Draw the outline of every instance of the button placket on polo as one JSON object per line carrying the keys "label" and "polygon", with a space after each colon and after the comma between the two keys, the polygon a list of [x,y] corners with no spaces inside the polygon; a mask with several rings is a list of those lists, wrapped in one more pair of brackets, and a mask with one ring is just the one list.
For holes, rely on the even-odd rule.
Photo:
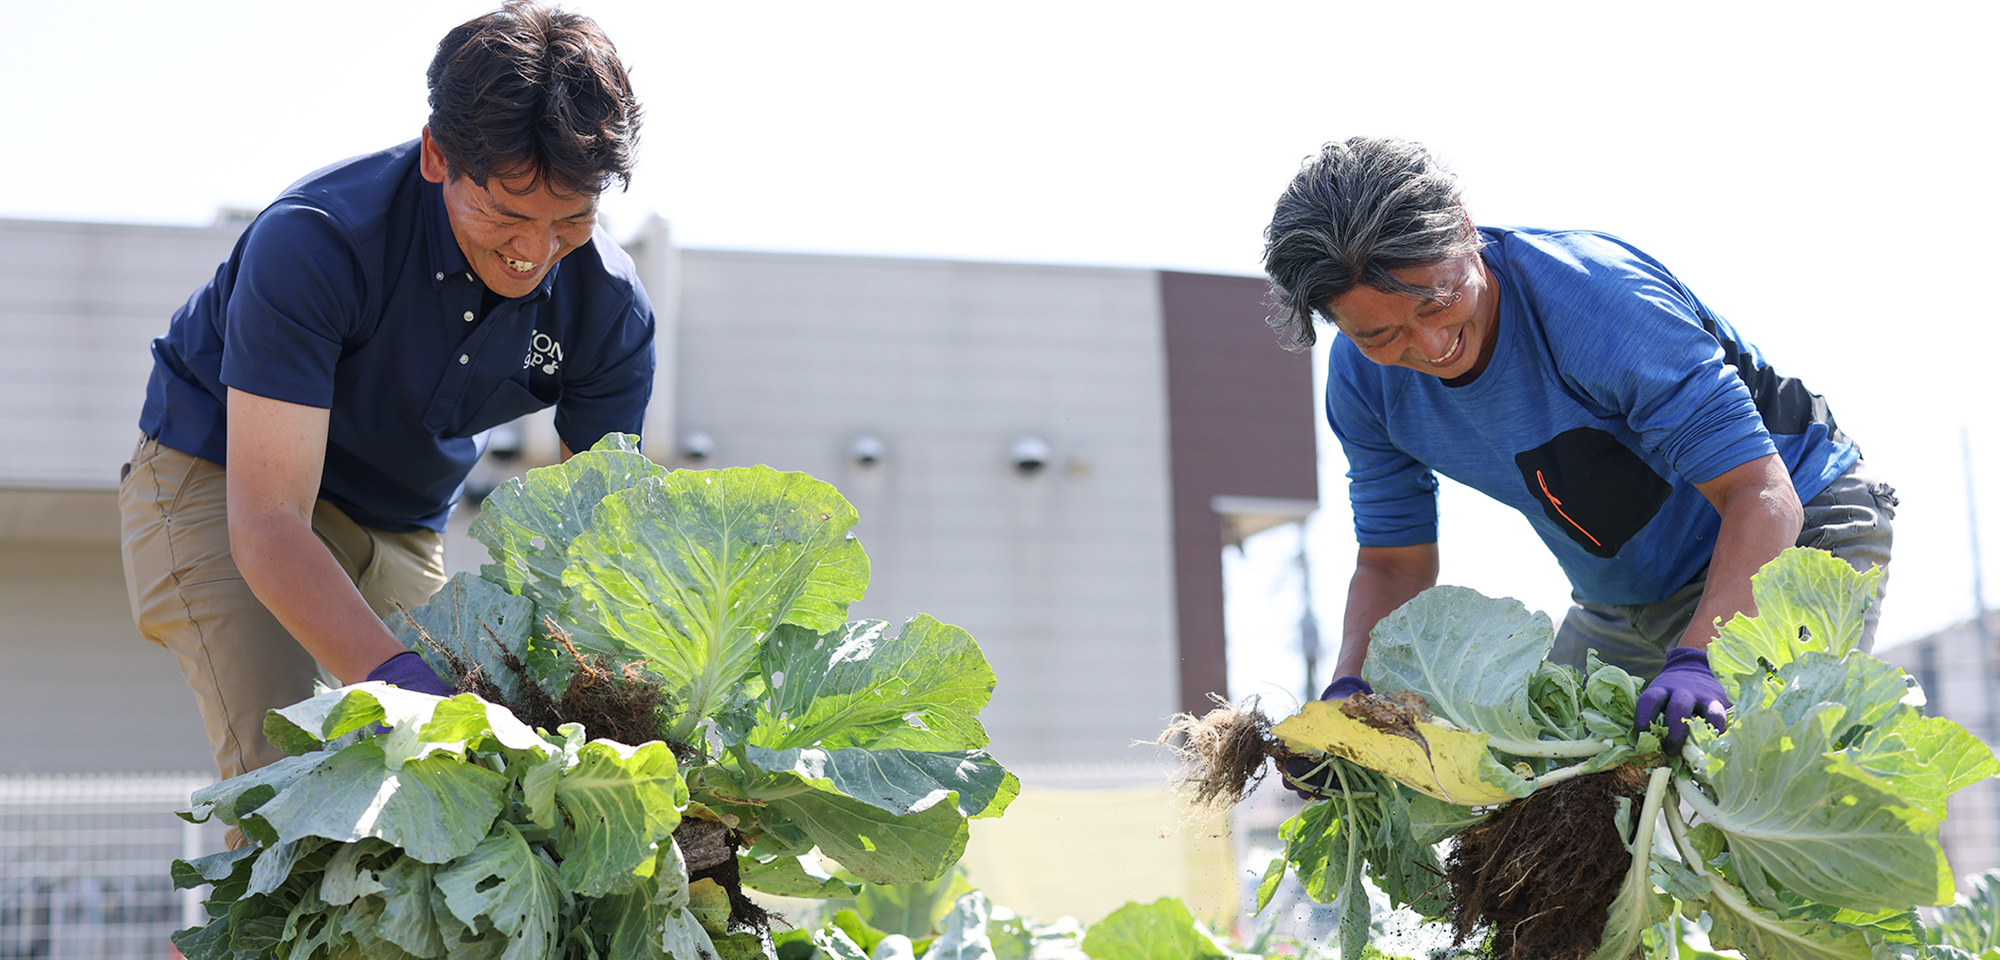
{"label": "button placket on polo", "polygon": [[444,325],[444,340],[450,351],[439,358],[443,367],[437,390],[427,408],[423,423],[427,429],[443,432],[452,428],[459,419],[463,400],[471,385],[482,346],[493,323],[480,323],[478,310],[483,290],[470,273],[462,274],[466,282],[460,282],[460,275],[440,273],[440,278],[449,277],[439,291],[440,320]]}

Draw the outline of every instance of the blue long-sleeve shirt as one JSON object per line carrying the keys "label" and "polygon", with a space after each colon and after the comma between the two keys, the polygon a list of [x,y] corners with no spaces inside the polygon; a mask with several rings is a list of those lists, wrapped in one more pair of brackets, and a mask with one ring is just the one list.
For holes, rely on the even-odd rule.
{"label": "blue long-sleeve shirt", "polygon": [[1760,353],[1653,258],[1615,238],[1595,232],[1482,227],[1485,261],[1497,281],[1498,311],[1493,356],[1478,377],[1460,387],[1412,370],[1373,364],[1342,336],[1332,346],[1326,403],[1328,418],[1347,455],[1356,534],[1362,546],[1403,546],[1437,541],[1435,470],[1522,512],[1560,563],[1580,598],[1602,604],[1656,602],[1696,578],[1711,556],[1721,520],[1696,486],[1770,452],[1781,454],[1801,500],[1809,499],[1858,460],[1858,449],[1838,430],[1822,398],[1773,370]]}

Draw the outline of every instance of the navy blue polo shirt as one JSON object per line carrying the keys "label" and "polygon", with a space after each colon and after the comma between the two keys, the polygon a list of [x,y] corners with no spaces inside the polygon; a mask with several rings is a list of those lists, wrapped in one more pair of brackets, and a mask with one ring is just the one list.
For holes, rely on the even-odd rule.
{"label": "navy blue polo shirt", "polygon": [[451,231],[439,186],[420,176],[418,141],[324,167],[289,188],[249,226],[215,276],[175,313],[167,334],[153,342],[154,363],[139,426],[166,446],[226,466],[226,389],[331,410],[321,495],[361,524],[388,531],[441,530],[492,427],[554,405],[557,431],[571,450],[585,450],[608,432],[639,432],[654,373],[654,314],[629,257],[602,231],[551,267],[536,291],[481,312],[484,284],[473,274]]}

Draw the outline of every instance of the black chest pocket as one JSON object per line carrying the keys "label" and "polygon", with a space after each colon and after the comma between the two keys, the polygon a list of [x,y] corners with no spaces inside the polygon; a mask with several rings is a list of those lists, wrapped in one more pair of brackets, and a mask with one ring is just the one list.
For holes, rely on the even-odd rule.
{"label": "black chest pocket", "polygon": [[453,437],[470,437],[496,426],[554,405],[556,398],[543,399],[523,385],[513,380],[503,380],[498,383],[492,393]]}
{"label": "black chest pocket", "polygon": [[1540,502],[1547,517],[1588,553],[1601,558],[1611,558],[1656,515],[1671,493],[1671,485],[1610,433],[1592,428],[1577,428],[1565,432],[1538,447],[1516,454],[1515,461],[1530,494]]}

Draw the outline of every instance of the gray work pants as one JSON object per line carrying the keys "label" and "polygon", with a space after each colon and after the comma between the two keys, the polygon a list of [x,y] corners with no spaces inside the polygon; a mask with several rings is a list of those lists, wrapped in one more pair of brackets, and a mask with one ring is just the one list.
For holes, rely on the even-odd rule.
{"label": "gray work pants", "polygon": [[[1667,651],[1677,645],[1693,616],[1707,584],[1705,572],[1662,601],[1636,605],[1604,605],[1577,600],[1560,625],[1549,660],[1583,669],[1587,650],[1596,650],[1601,661],[1619,666],[1636,676],[1650,678],[1662,668]],[[1804,524],[1796,546],[1828,551],[1861,571],[1880,566],[1885,574],[1878,583],[1876,602],[1868,608],[1859,649],[1872,651],[1892,545],[1892,522],[1898,501],[1892,487],[1875,478],[1863,462],[1859,462],[1804,505]]]}

